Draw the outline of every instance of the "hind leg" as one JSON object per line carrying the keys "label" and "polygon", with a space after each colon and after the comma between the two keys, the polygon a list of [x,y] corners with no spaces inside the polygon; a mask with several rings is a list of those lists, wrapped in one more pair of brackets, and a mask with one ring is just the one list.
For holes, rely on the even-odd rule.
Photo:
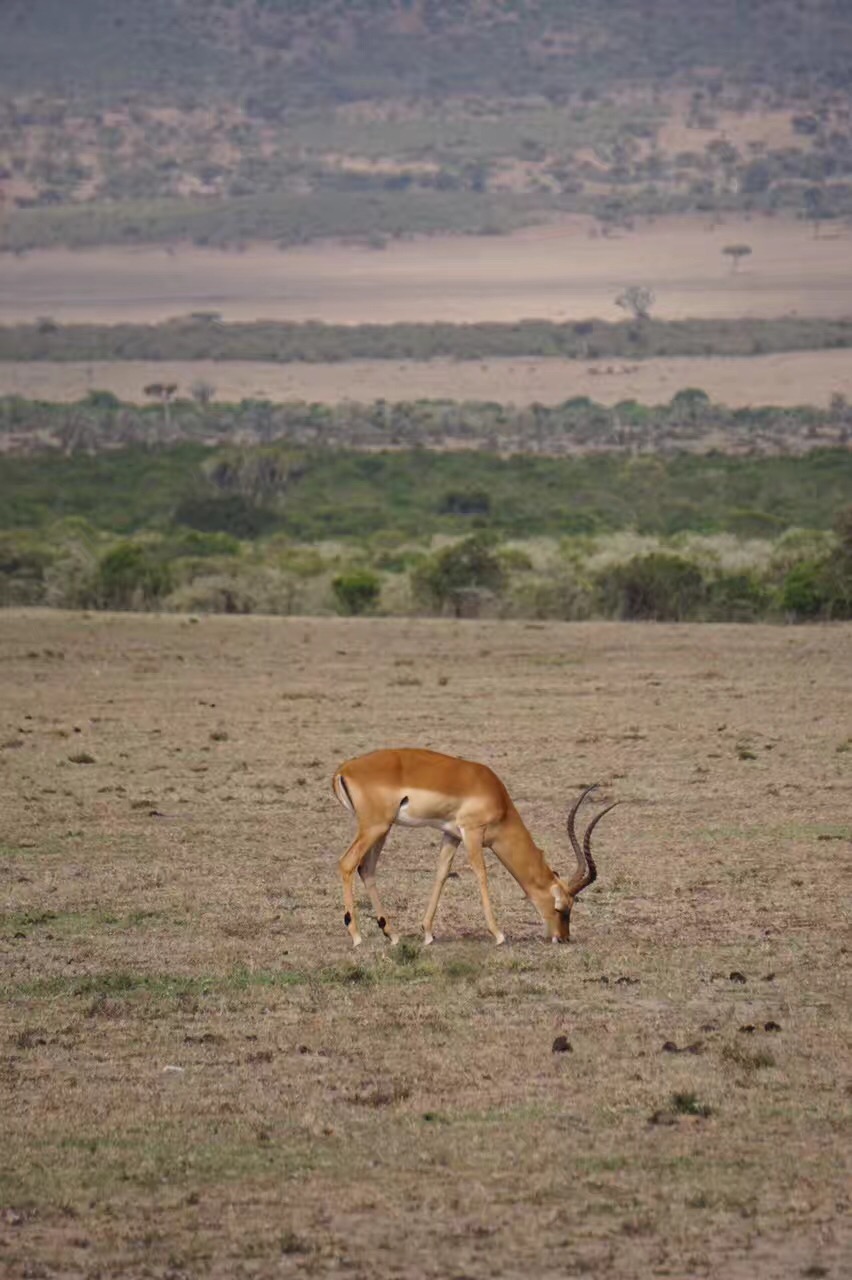
{"label": "hind leg", "polygon": [[344,923],[349,931],[355,946],[359,946],[362,940],[356,921],[353,886],[353,877],[377,841],[383,841],[387,834],[388,826],[383,825],[360,829],[356,838],[338,863],[343,883],[344,904],[345,908]]}
{"label": "hind leg", "polygon": [[393,931],[382,908],[377,888],[376,871],[376,866],[387,837],[387,831],[371,847],[358,868],[359,873],[370,897],[374,910],[378,926],[394,946],[399,942],[399,935]]}
{"label": "hind leg", "polygon": [[433,943],[432,925],[442,891],[451,870],[454,857],[460,841],[454,837],[444,834],[439,856],[439,864],[435,882],[432,893],[423,922],[425,946]]}

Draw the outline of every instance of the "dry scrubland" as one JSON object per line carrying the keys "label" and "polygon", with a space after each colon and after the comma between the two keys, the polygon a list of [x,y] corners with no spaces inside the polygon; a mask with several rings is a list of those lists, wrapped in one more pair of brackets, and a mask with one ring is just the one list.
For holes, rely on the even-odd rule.
{"label": "dry scrubland", "polygon": [[[0,624],[2,699],[2,1075],[4,1150],[0,1180],[0,1266],[6,1276],[506,1275],[841,1276],[848,1265],[848,1186],[844,1177],[844,880],[850,846],[852,627],[764,628],[133,617],[5,613]],[[623,803],[596,832],[600,879],[576,908],[571,948],[546,946],[534,913],[499,866],[490,875],[496,911],[510,942],[500,950],[488,942],[474,881],[460,859],[443,901],[434,949],[390,952],[365,913],[362,953],[348,946],[335,863],[350,837],[349,817],[332,800],[327,779],[339,759],[380,743],[418,742],[487,759],[504,777],[537,837],[565,869],[564,805],[589,780]],[[410,832],[392,839],[379,868],[388,911],[414,940],[434,873],[436,839]],[[551,1052],[560,1034],[573,1051]]]}
{"label": "dry scrubland", "polygon": [[277,403],[297,401],[332,404],[348,401],[446,399],[517,404],[559,404],[577,395],[611,405],[630,398],[645,404],[668,403],[677,392],[691,386],[704,389],[715,403],[728,405],[827,406],[836,394],[852,399],[852,356],[848,350],[779,353],[748,357],[675,357],[626,362],[617,358],[591,362],[554,358],[493,358],[475,362],[437,358],[426,361],[355,360],[324,364],[275,364],[257,361],[96,361],[88,362],[0,361],[0,395],[19,395],[32,400],[71,401],[82,399],[93,389],[110,391],[125,402],[150,403],[143,389],[153,383],[175,383],[184,397],[200,382],[212,386],[219,403],[261,398]]}
{"label": "dry scrubland", "polygon": [[[839,228],[816,239],[807,223],[780,218],[730,219],[715,226],[698,216],[658,219],[610,238],[595,235],[592,221],[580,217],[499,237],[437,236],[392,242],[384,252],[329,241],[283,251],[268,245],[250,245],[241,253],[191,247],[40,251],[0,257],[0,323],[16,323],[47,315],[60,322],[156,321],[197,310],[215,310],[228,320],[321,320],[331,323],[422,321],[511,321],[526,317],[565,320],[624,318],[614,300],[629,283],[651,286],[658,297],[653,313],[661,318],[803,315],[837,317],[849,314],[852,234]],[[748,243],[754,252],[735,275],[721,249],[732,243]]]}

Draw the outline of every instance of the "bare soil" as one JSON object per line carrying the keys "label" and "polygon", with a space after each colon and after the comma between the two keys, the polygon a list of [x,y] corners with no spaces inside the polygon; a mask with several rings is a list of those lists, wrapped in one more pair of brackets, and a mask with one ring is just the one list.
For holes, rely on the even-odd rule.
{"label": "bare soil", "polygon": [[189,396],[194,383],[204,382],[215,388],[216,399],[222,403],[257,397],[275,402],[298,400],[335,404],[344,401],[440,399],[492,401],[515,404],[558,404],[574,396],[587,396],[606,405],[629,399],[649,404],[667,403],[679,389],[701,387],[715,402],[736,407],[747,405],[827,405],[836,393],[852,399],[852,358],[847,350],[785,353],[751,357],[675,357],[633,362],[606,360],[588,364],[577,360],[529,358],[498,358],[479,361],[436,359],[429,361],[347,361],[330,364],[278,364],[240,360],[226,361],[0,362],[0,394],[54,401],[76,401],[94,389],[109,390],[128,403],[147,403],[143,387],[160,382],[177,384],[180,396]]}
{"label": "bare soil", "polygon": [[[270,319],[343,323],[417,321],[511,321],[530,316],[558,320],[623,317],[614,300],[629,284],[649,285],[656,293],[655,315],[664,318],[804,315],[835,317],[849,315],[852,236],[847,230],[815,238],[806,223],[780,219],[734,219],[718,225],[697,217],[660,219],[618,236],[600,237],[589,220],[576,217],[545,227],[531,228],[506,237],[445,236],[394,242],[382,251],[328,241],[282,252],[269,245],[252,245],[238,253],[190,247],[36,251],[20,257],[0,256],[0,323],[14,323],[46,315],[63,322],[156,321],[197,310],[215,310],[228,320]],[[753,254],[734,275],[722,249],[733,242],[750,244]]]}
{"label": "bare soil", "polygon": [[[120,616],[5,611],[0,617],[0,875],[0,1115],[0,1270],[7,1277],[473,1276],[750,1277],[844,1276],[849,1264],[847,886],[852,824],[852,626],[810,628]],[[499,772],[554,866],[568,868],[564,807],[587,782],[600,781],[599,800],[623,802],[595,831],[599,877],[574,910],[572,946],[553,948],[513,880],[492,860],[489,884],[507,946],[489,942],[475,884],[461,857],[441,904],[433,949],[416,943],[436,864],[436,840],[415,831],[392,837],[378,871],[388,912],[408,941],[391,952],[361,904],[364,948],[354,953],[343,925],[336,861],[352,837],[349,817],[332,798],[328,780],[339,760],[378,745],[415,742],[486,761]]]}

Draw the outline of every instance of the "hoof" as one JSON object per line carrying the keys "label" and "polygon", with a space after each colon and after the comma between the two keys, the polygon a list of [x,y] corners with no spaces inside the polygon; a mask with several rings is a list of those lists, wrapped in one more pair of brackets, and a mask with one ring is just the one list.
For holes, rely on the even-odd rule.
{"label": "hoof", "polygon": [[431,945],[434,941],[434,936],[430,933],[424,933],[424,945],[426,946]]}
{"label": "hoof", "polygon": [[499,946],[505,944],[505,936],[500,932],[495,938],[495,945]]}
{"label": "hoof", "polygon": [[353,946],[356,947],[360,946],[362,942],[362,938],[360,934],[358,934],[353,936]]}

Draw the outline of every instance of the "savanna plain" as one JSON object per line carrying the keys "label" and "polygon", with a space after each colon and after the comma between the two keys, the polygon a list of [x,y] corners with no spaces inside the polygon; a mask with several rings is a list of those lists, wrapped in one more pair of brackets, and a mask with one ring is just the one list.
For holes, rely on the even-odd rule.
{"label": "savanna plain", "polygon": [[[549,1275],[783,1277],[848,1275],[847,1118],[844,882],[850,848],[852,629],[848,624],[802,627],[120,615],[5,610],[0,621],[2,847],[0,1269],[5,1276],[479,1276]],[[564,812],[583,786],[599,781],[598,802],[621,801],[594,832],[599,878],[577,904],[569,947],[548,946],[531,906],[496,860],[489,863],[492,901],[508,942],[495,948],[484,926],[475,880],[460,857],[437,916],[435,946],[422,948],[418,928],[434,875],[437,843],[427,832],[392,835],[378,870],[385,906],[405,940],[391,950],[361,904],[364,945],[354,952],[343,924],[337,860],[351,838],[350,817],[333,801],[328,778],[342,758],[384,744],[420,744],[482,760],[496,768],[556,870],[570,867]]]}

